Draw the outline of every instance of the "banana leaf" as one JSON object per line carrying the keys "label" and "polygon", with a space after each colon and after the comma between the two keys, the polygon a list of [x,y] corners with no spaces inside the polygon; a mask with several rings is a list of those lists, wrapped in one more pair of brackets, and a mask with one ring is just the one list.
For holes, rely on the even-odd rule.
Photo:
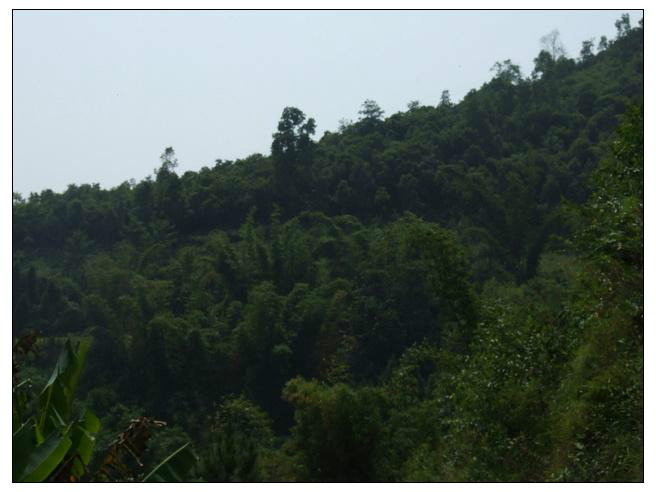
{"label": "banana leaf", "polygon": [[96,443],[95,436],[100,427],[100,421],[94,413],[87,409],[82,419],[81,419],[73,425],[71,433],[71,439],[72,443],[69,454],[71,455],[70,464],[60,475],[62,480],[71,481],[78,481],[86,472],[86,468],[91,458]]}
{"label": "banana leaf", "polygon": [[88,347],[87,345],[80,347],[77,352],[73,348],[71,343],[68,339],[48,382],[39,397],[40,414],[37,423],[36,434],[39,441],[56,429],[60,429],[69,421],[75,393],[78,384]]}
{"label": "banana leaf", "polygon": [[71,446],[71,439],[67,434],[63,435],[57,432],[53,432],[38,446],[30,452],[21,476],[17,481],[24,482],[40,482],[45,480],[60,464]]}
{"label": "banana leaf", "polygon": [[197,457],[190,448],[190,443],[186,443],[164,460],[143,479],[143,482],[183,482],[186,475],[197,461]]}
{"label": "banana leaf", "polygon": [[31,452],[34,450],[35,446],[33,438],[34,434],[33,423],[32,421],[24,422],[17,431],[13,433],[12,440],[12,479],[14,482],[19,480],[22,475],[23,471],[27,465]]}

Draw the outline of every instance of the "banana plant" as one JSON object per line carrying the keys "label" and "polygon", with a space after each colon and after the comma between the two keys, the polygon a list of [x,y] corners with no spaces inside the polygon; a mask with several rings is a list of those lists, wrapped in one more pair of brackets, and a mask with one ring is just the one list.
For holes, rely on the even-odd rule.
{"label": "banana plant", "polygon": [[[26,391],[27,381],[17,382],[13,388],[12,482],[78,482],[83,479],[101,478],[99,473],[89,474],[87,468],[95,447],[95,436],[100,427],[100,421],[92,411],[85,409],[78,418],[72,418],[75,392],[77,388],[89,345],[78,343],[74,350],[71,340],[67,340],[51,376],[35,402],[35,408],[30,412]],[[187,443],[167,458],[145,477],[142,481],[181,481],[197,460]],[[120,463],[121,459],[110,450],[108,456],[114,460],[117,469],[129,469]],[[154,422],[160,424],[166,423],[143,418],[138,421],[141,426]],[[145,442],[150,434],[147,433],[139,452],[145,451]],[[128,438],[116,442],[124,445],[131,442]],[[134,479],[122,475],[116,479]],[[120,435],[125,438],[127,433]]]}
{"label": "banana plant", "polygon": [[88,344],[78,346],[74,349],[70,340],[67,340],[51,376],[38,397],[34,410],[31,415],[27,415],[26,395],[23,389],[24,382],[19,383],[14,387],[13,410],[13,448],[12,481],[17,482],[40,482],[55,477],[68,481],[79,481],[85,473],[95,445],[95,435],[100,427],[100,420],[87,408],[79,418],[71,418],[75,394],[88,348]]}

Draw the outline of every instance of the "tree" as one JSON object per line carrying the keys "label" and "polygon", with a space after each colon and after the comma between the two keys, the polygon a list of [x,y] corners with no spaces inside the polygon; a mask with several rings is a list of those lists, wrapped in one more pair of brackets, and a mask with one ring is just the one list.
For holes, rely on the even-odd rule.
{"label": "tree", "polygon": [[644,481],[644,473],[644,214],[644,125],[642,108],[629,108],[618,130],[612,146],[613,157],[603,161],[593,176],[596,187],[587,203],[577,210],[582,226],[575,236],[575,243],[584,255],[585,269],[581,272],[579,294],[569,303],[567,316],[577,327],[566,329],[576,334],[572,355],[557,394],[553,399],[553,437],[554,477],[563,481]]}
{"label": "tree", "polygon": [[557,60],[562,57],[566,56],[566,52],[562,43],[560,36],[559,30],[555,29],[540,38],[540,42],[543,50],[550,54],[553,60]]}
{"label": "tree", "polygon": [[592,39],[582,41],[582,47],[580,53],[580,60],[583,62],[590,60],[594,55],[593,51],[594,42],[594,38],[590,38]]}
{"label": "tree", "polygon": [[174,151],[173,147],[167,147],[164,151],[160,156],[160,159],[162,163],[162,168],[167,170],[171,170],[175,169],[178,165],[178,161]]}
{"label": "tree", "polygon": [[521,71],[519,66],[512,63],[513,62],[509,59],[502,62],[497,62],[492,66],[490,70],[495,72],[495,78],[508,82],[514,85],[518,84],[522,80]]}
{"label": "tree", "polygon": [[[602,271],[613,262],[640,271],[644,263],[643,252],[644,219],[643,215],[644,187],[644,137],[643,108],[633,107],[627,112],[621,125],[617,131],[617,138],[613,143],[613,159],[604,161],[593,177],[597,186],[589,201],[589,205],[584,208],[586,228],[580,239],[580,243],[587,246],[594,245],[591,252],[598,261],[598,266]],[[614,281],[620,276],[616,270],[612,273],[605,271]]]}
{"label": "tree", "polygon": [[344,384],[329,386],[297,377],[289,381],[285,387],[282,397],[295,407],[295,425],[292,429],[292,441],[299,452],[305,475],[303,479],[326,481],[353,482],[385,480],[388,470],[385,466],[384,456],[387,450],[383,446],[385,431],[382,415],[385,404],[385,396],[381,391],[368,388],[354,389]]}
{"label": "tree", "polygon": [[615,21],[615,25],[617,32],[616,39],[620,39],[626,36],[631,30],[630,15],[627,13],[621,15],[621,18]]}
{"label": "tree", "polygon": [[181,205],[181,196],[182,184],[178,176],[174,170],[179,164],[172,147],[167,147],[160,157],[162,163],[159,169],[155,170],[156,178],[153,196],[155,207],[161,211],[165,218],[176,224],[181,224],[183,216],[183,209]]}
{"label": "tree", "polygon": [[265,412],[244,397],[226,399],[220,406],[211,420],[209,431],[209,442],[200,465],[200,472],[203,479],[213,482],[252,482],[262,478],[259,474],[258,463],[262,456],[263,451],[270,449],[273,443],[273,434],[270,427],[270,420]]}
{"label": "tree", "polygon": [[358,111],[358,114],[362,115],[360,119],[362,121],[377,121],[381,119],[384,114],[384,112],[376,102],[367,98],[364,102],[360,111]]}
{"label": "tree", "polygon": [[344,132],[353,125],[353,121],[350,119],[345,118],[341,118],[338,123],[338,128],[339,132],[343,133]]}
{"label": "tree", "polygon": [[411,174],[403,174],[400,178],[397,187],[400,200],[400,205],[402,210],[411,210],[415,211],[420,208],[419,180]]}
{"label": "tree", "polygon": [[335,199],[342,213],[347,213],[352,211],[354,202],[354,195],[353,191],[351,187],[346,180],[341,180],[338,185],[335,194]]}
{"label": "tree", "polygon": [[273,134],[273,139],[271,150],[274,167],[274,181],[280,203],[290,209],[295,210],[300,207],[300,201],[301,189],[306,189],[311,186],[309,167],[313,145],[311,137],[315,132],[316,126],[314,118],[306,119],[305,113],[294,107],[285,107],[277,128],[277,132]]}
{"label": "tree", "polygon": [[412,100],[414,101],[410,101],[407,105],[408,111],[413,111],[419,108],[420,106],[420,101],[418,100]]}
{"label": "tree", "polygon": [[377,211],[380,216],[385,217],[389,211],[390,203],[391,198],[385,187],[379,187],[376,192],[374,200],[374,204]]}
{"label": "tree", "polygon": [[597,47],[597,51],[600,52],[606,50],[608,47],[608,41],[607,37],[602,35],[600,38],[600,40]]}
{"label": "tree", "polygon": [[532,78],[539,78],[544,76],[552,70],[555,64],[553,56],[546,50],[542,50],[534,60],[534,69],[532,73]]}
{"label": "tree", "polygon": [[294,107],[285,107],[277,128],[277,132],[273,134],[273,140],[271,150],[274,162],[296,163],[305,153],[311,145],[311,136],[315,134],[316,124],[314,118],[309,118],[306,122],[306,116],[302,111]]}
{"label": "tree", "polygon": [[450,97],[450,93],[449,90],[443,90],[441,94],[439,106],[442,107],[449,107],[453,106],[453,104]]}

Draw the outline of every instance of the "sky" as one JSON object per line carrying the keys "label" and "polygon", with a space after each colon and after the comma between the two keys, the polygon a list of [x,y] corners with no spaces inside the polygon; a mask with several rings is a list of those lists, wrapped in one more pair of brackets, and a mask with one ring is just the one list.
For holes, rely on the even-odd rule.
{"label": "sky", "polygon": [[214,165],[215,160],[243,158],[254,153],[269,154],[272,136],[284,107],[293,105],[317,121],[317,140],[326,131],[335,131],[343,118],[356,120],[363,100],[374,99],[388,115],[404,110],[411,100],[434,106],[446,88],[455,102],[493,77],[490,69],[495,62],[510,59],[529,76],[542,36],[557,28],[569,57],[577,57],[583,40],[615,37],[614,21],[624,12],[629,12],[634,26],[643,15],[640,11],[330,11],[325,12],[275,11],[18,11],[13,12],[13,190],[25,196],[48,188],[60,193],[70,184],[98,183],[108,189],[131,179],[140,180],[152,174],[165,147],[174,147],[179,162],[178,173]]}

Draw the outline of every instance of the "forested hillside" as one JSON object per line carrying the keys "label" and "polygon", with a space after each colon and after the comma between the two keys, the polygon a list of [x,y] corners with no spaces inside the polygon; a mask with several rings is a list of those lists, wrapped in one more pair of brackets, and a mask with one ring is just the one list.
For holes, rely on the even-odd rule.
{"label": "forested hillside", "polygon": [[453,104],[447,90],[436,92],[436,107],[411,101],[407,110],[387,117],[374,101],[364,101],[358,122],[343,122],[338,131],[315,138],[315,121],[297,108],[284,108],[268,155],[254,155],[177,175],[175,150],[166,147],[154,176],[107,190],[97,185],[70,185],[63,194],[46,190],[13,200],[13,340],[37,332],[38,354],[28,356],[13,378],[31,381],[34,393],[44,385],[66,338],[92,343],[80,382],[79,401],[101,418],[96,448],[102,450],[137,417],[149,416],[169,423],[149,440],[146,468],[190,440],[199,460],[186,479],[203,481],[642,481],[643,473],[643,26],[633,28],[625,15],[616,23],[617,38],[585,43],[577,60],[566,56],[556,37],[537,55],[532,73],[526,76],[509,59],[494,65],[491,80]]}

